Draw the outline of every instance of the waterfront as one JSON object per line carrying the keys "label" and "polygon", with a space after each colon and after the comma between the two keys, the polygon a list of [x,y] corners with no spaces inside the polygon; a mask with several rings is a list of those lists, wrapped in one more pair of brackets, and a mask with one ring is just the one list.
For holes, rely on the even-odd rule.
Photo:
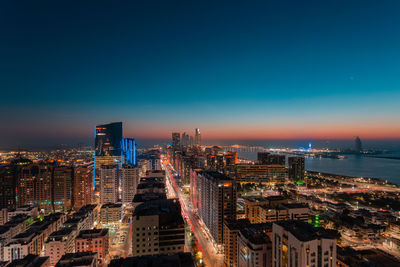
{"label": "waterfront", "polygon": [[[345,159],[322,158],[318,157],[313,158],[309,157],[305,159],[305,166],[306,170],[351,176],[363,177],[380,178],[399,185],[400,183],[400,160],[396,159],[392,159],[366,156],[352,155],[346,155]],[[252,160],[256,160],[257,156],[257,152],[240,152],[238,156]],[[395,155],[394,153],[389,155]]]}

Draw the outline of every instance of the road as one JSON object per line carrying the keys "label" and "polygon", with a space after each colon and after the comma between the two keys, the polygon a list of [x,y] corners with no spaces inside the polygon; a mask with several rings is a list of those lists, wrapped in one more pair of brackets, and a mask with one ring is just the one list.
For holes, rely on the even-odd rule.
{"label": "road", "polygon": [[179,198],[181,204],[182,210],[182,214],[187,222],[191,228],[197,240],[196,244],[198,249],[202,254],[202,259],[205,265],[214,267],[223,266],[223,254],[218,254],[213,244],[206,228],[202,223],[198,217],[194,214],[194,210],[192,205],[187,195],[181,192],[181,190],[176,183],[173,175],[173,171],[172,166],[163,161],[163,166],[166,171],[168,196],[171,197],[175,197]]}

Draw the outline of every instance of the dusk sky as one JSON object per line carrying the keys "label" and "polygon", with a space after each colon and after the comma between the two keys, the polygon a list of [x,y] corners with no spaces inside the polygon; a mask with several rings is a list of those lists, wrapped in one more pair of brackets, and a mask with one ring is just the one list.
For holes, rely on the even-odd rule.
{"label": "dusk sky", "polygon": [[400,139],[400,1],[339,0],[329,1],[46,1],[26,1],[4,0],[0,5],[0,122],[0,147],[92,140],[94,125],[116,121],[124,121],[124,136],[139,138],[169,138],[172,131],[193,133],[195,127],[200,128],[204,139],[351,139],[358,135],[363,139]]}

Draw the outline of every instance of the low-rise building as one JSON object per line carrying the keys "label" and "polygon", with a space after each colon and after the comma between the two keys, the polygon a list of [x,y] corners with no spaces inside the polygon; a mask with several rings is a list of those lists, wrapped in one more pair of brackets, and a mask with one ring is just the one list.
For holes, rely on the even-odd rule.
{"label": "low-rise building", "polygon": [[98,257],[98,265],[104,266],[107,256],[108,258],[109,246],[109,234],[108,229],[93,229],[89,230],[82,230],[76,238],[75,241],[75,252],[83,252],[87,251],[96,252]]}
{"label": "low-rise building", "polygon": [[73,253],[75,250],[75,244],[74,240],[76,235],[76,230],[69,228],[64,228],[59,230],[52,233],[47,239],[45,243],[45,255],[50,258],[50,265],[54,266],[64,254],[69,253]]}
{"label": "low-rise building", "polygon": [[273,207],[265,205],[257,207],[258,211],[258,218],[254,221],[257,223],[269,222],[273,222],[283,220],[296,220],[307,221],[310,215],[310,211],[307,205],[296,203],[290,204],[281,204],[277,207]]}
{"label": "low-rise building", "polygon": [[144,267],[165,266],[188,267],[194,267],[195,265],[191,253],[172,253],[174,254],[151,255],[136,257],[132,257],[116,259],[112,260],[108,266],[109,267],[119,267],[123,266],[136,267]]}
{"label": "low-rise building", "polygon": [[97,267],[97,263],[98,261],[96,252],[86,251],[87,252],[82,252],[68,253],[62,256],[61,258],[55,266],[58,267]]}
{"label": "low-rise building", "polygon": [[243,267],[272,267],[272,244],[270,239],[267,234],[260,229],[256,227],[249,226],[245,228],[240,230],[237,236],[237,258],[238,266]]}
{"label": "low-rise building", "polygon": [[100,220],[101,224],[106,225],[117,225],[122,219],[122,204],[118,203],[109,203],[102,205],[102,206],[100,210]]}
{"label": "low-rise building", "polygon": [[30,254],[21,259],[14,260],[5,266],[8,267],[48,267],[50,266],[49,257],[41,257],[37,255]]}

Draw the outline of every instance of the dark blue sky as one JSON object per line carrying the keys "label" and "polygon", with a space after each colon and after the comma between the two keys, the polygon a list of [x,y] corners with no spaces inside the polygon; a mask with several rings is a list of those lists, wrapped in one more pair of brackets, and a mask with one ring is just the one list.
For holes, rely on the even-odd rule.
{"label": "dark blue sky", "polygon": [[205,138],[351,138],[357,134],[365,138],[400,138],[400,1],[302,1],[298,0],[288,1],[21,1],[5,0],[0,5],[0,84],[1,88],[0,107],[1,120],[0,147],[51,142],[72,142],[91,139],[94,124],[123,120],[126,135],[142,138],[155,138],[168,137],[173,130],[192,131],[196,127],[200,127]]}

